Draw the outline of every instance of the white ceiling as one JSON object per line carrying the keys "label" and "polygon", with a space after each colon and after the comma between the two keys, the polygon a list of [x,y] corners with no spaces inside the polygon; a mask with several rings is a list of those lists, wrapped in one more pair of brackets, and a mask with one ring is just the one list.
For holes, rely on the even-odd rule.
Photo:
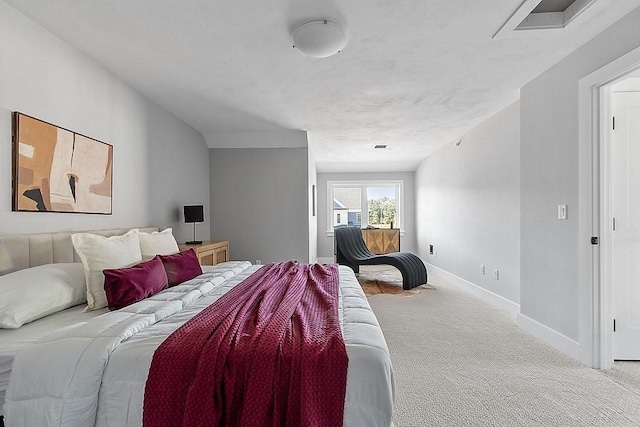
{"label": "white ceiling", "polygon": [[[277,132],[306,131],[319,171],[412,171],[422,159],[444,145],[462,138],[470,129],[519,98],[519,88],[640,4],[640,0],[598,0],[566,29],[491,38],[523,2],[511,0],[349,0],[235,0],[4,0],[138,89],[142,93],[200,131],[211,148],[228,134],[268,134],[265,140],[277,140]],[[347,27],[349,42],[341,54],[323,59],[306,58],[291,47],[290,33],[298,24],[315,19],[330,19]],[[374,150],[375,144],[388,144],[388,149]]]}

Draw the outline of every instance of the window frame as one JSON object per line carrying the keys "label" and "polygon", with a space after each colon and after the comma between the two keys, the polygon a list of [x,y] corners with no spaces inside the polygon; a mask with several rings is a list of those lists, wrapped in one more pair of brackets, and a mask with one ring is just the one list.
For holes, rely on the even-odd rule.
{"label": "window frame", "polygon": [[333,198],[334,188],[361,188],[361,205],[365,208],[361,211],[362,217],[361,227],[366,227],[369,223],[368,200],[367,187],[396,187],[396,218],[395,227],[400,230],[400,235],[404,236],[405,231],[404,226],[404,180],[331,180],[327,182],[327,223],[326,236],[333,236]]}

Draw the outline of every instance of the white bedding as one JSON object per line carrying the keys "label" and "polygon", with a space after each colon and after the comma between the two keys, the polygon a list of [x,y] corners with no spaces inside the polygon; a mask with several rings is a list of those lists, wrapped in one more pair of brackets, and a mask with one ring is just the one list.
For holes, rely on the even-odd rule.
{"label": "white bedding", "polygon": [[23,349],[33,344],[42,338],[52,333],[68,327],[73,327],[85,322],[109,311],[106,309],[88,312],[84,312],[85,303],[48,316],[44,319],[32,322],[16,329],[0,329],[0,415],[4,414],[2,410],[6,391],[14,358],[16,354]]}
{"label": "white bedding", "polygon": [[[258,268],[247,263],[223,263],[200,277],[118,311],[104,314],[90,321],[48,336],[19,353],[15,359],[5,402],[6,422],[8,426],[57,425],[94,425],[108,427],[141,426],[144,386],[153,353],[164,338]],[[390,426],[393,406],[393,378],[388,350],[377,321],[352,271],[345,267],[340,267],[340,281],[341,297],[340,308],[341,322],[349,359],[345,408],[345,426],[360,427]],[[47,363],[41,364],[42,354],[47,354]]]}

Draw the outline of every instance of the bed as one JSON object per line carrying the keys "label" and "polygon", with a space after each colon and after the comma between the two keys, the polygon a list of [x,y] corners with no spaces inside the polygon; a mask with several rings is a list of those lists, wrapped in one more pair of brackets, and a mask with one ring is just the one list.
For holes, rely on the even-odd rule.
{"label": "bed", "polygon": [[[261,267],[239,261],[203,268],[202,275],[136,303],[115,311],[104,309],[85,312],[83,305],[78,305],[31,322],[16,329],[0,329],[0,408],[8,426],[37,425],[40,416],[49,417],[48,408],[40,406],[44,396],[55,395],[68,405],[79,404],[73,419],[57,419],[59,425],[140,426],[142,421],[145,382],[155,349],[176,329],[249,277]],[[393,412],[394,390],[392,367],[384,336],[352,270],[339,266],[339,319],[348,357],[344,419],[344,426],[390,426]],[[43,264],[79,262],[68,233],[0,237],[0,273],[5,274]],[[118,229],[97,232],[106,236],[120,235],[128,230]],[[70,383],[69,378],[81,379],[81,387]],[[91,343],[77,346],[68,344],[83,340]],[[158,230],[153,228],[143,228],[147,232]]]}

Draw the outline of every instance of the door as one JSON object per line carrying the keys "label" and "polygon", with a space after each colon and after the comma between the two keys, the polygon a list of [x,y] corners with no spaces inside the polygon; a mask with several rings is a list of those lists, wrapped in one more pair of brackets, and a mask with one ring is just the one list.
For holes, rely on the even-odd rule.
{"label": "door", "polygon": [[612,230],[612,304],[614,319],[613,348],[613,356],[615,360],[640,360],[640,92],[613,92],[612,97],[612,106],[614,121],[611,152],[612,158]]}

